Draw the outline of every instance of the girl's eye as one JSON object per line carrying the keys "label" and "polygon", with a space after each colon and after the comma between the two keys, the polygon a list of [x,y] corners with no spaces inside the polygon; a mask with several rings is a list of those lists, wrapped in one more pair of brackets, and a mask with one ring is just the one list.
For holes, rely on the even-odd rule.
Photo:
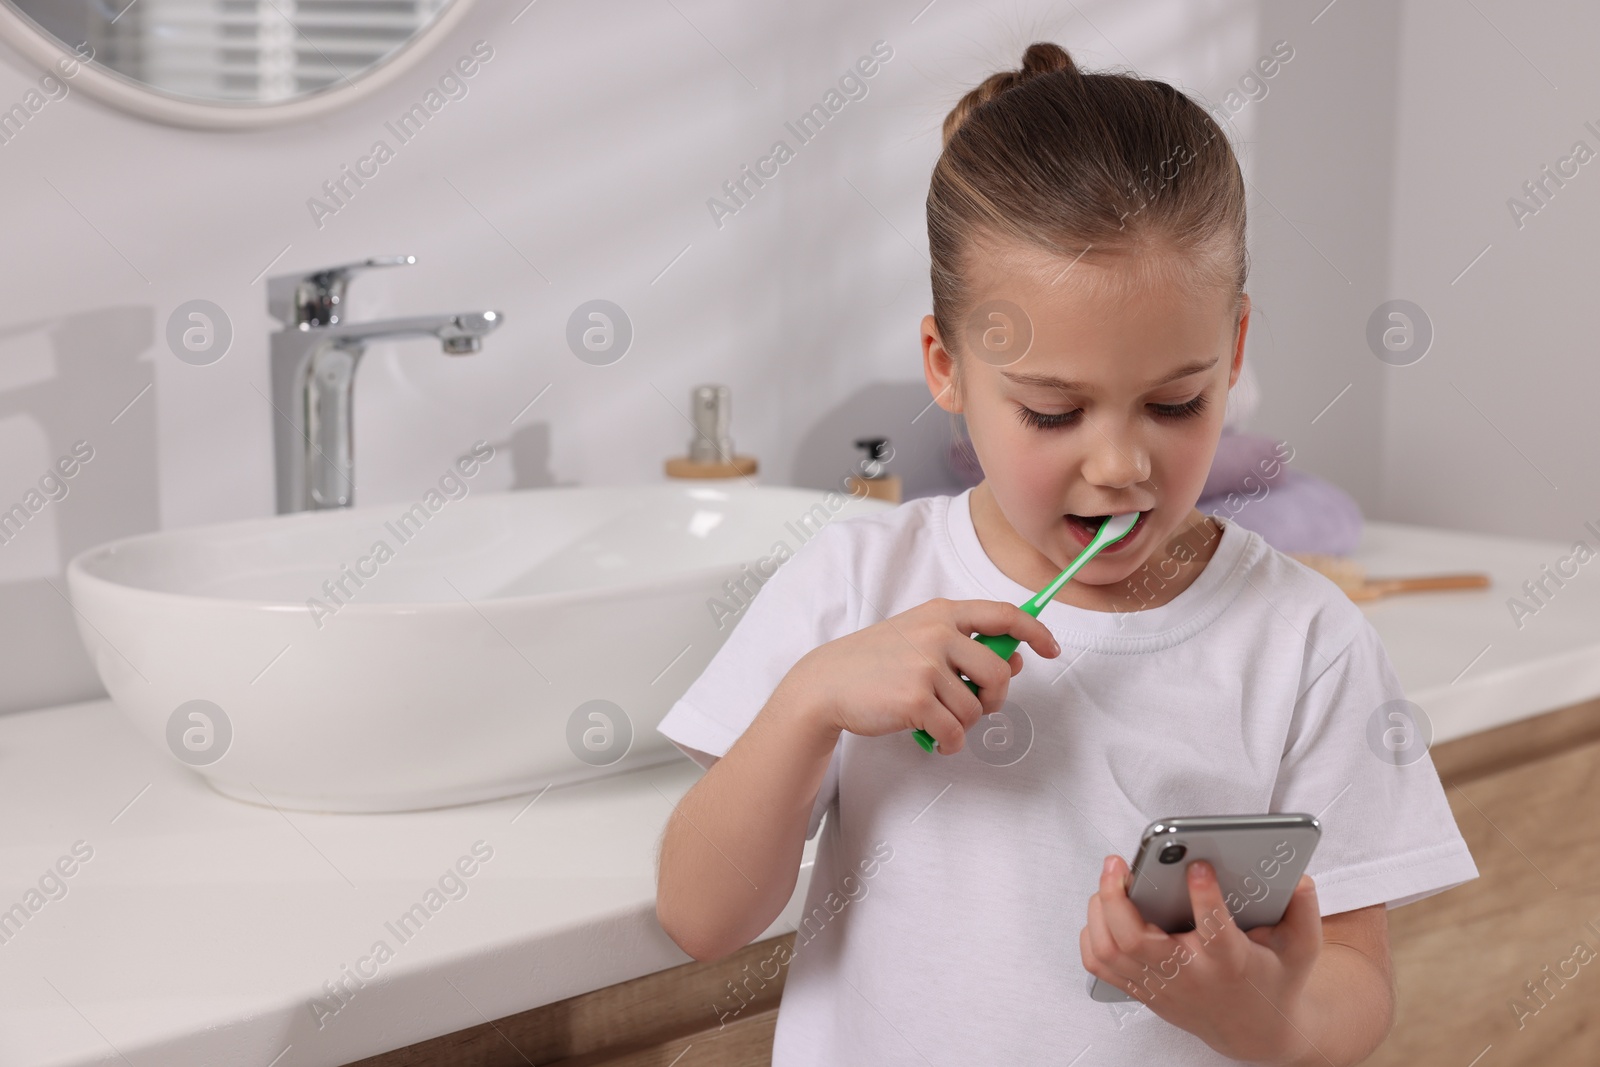
{"label": "girl's eye", "polygon": [[1049,414],[1040,413],[1019,404],[1018,411],[1019,420],[1024,424],[1038,429],[1045,430],[1062,427],[1074,421],[1081,413],[1081,409],[1063,413]]}
{"label": "girl's eye", "polygon": [[1179,419],[1194,417],[1200,414],[1206,408],[1207,398],[1205,394],[1201,393],[1189,401],[1179,405],[1151,405],[1157,412],[1164,417]]}
{"label": "girl's eye", "polygon": [[[1043,430],[1058,428],[1074,423],[1081,414],[1081,409],[1063,413],[1048,414],[1040,413],[1019,404],[1018,416],[1021,423]],[[1185,403],[1176,405],[1154,404],[1150,405],[1157,415],[1170,419],[1185,419],[1197,416],[1204,410],[1208,401],[1203,392]]]}

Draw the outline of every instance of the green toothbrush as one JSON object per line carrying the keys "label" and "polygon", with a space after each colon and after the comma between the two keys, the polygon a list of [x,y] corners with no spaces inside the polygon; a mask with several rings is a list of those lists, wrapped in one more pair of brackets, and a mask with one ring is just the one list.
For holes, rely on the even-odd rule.
{"label": "green toothbrush", "polygon": [[[1022,610],[1037,618],[1042,609],[1062,586],[1103,549],[1127,536],[1135,526],[1141,513],[1133,512],[1107,517],[1092,540],[1067,567],[1046,587],[1020,606]],[[1004,660],[1008,660],[1019,645],[1018,639],[1008,634],[979,636],[973,639],[992,650]],[[914,733],[915,740],[925,751],[932,753],[938,743],[926,730],[918,729]],[[977,684],[962,674],[962,681],[976,694],[979,690]]]}

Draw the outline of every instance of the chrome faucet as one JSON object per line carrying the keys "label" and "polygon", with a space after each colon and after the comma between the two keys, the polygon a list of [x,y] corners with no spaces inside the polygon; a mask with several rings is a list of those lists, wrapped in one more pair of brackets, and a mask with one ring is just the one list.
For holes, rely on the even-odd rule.
{"label": "chrome faucet", "polygon": [[446,355],[465,355],[481,350],[483,336],[500,326],[504,316],[498,311],[429,315],[351,324],[342,322],[342,309],[352,274],[364,269],[415,264],[414,255],[379,257],[309,273],[268,278],[268,311],[285,326],[271,335],[270,356],[274,426],[277,513],[348,507],[354,502],[352,412],[353,383],[356,369],[369,341],[418,336],[437,337]]}

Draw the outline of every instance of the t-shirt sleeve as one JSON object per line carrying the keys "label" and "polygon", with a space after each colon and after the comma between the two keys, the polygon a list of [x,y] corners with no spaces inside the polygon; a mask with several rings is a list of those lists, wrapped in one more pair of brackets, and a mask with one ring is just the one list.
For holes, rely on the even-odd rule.
{"label": "t-shirt sleeve", "polygon": [[1311,681],[1296,704],[1274,794],[1273,811],[1302,811],[1317,815],[1323,832],[1307,869],[1316,884],[1320,910],[1325,916],[1381,903],[1393,908],[1420,900],[1478,877],[1478,870],[1458,829],[1427,748],[1427,728],[1416,716],[1417,706],[1406,702],[1399,679],[1374,627],[1360,614],[1350,643]]}
{"label": "t-shirt sleeve", "polygon": [[[812,649],[853,631],[856,612],[842,557],[849,537],[838,522],[822,527],[812,538],[782,562],[737,615],[727,621],[732,630],[705,669],[668,711],[656,728],[694,761],[707,768],[725,754],[764,706],[778,684],[797,661]],[[816,836],[823,814],[836,798],[840,755],[837,745],[812,810],[807,837]]]}

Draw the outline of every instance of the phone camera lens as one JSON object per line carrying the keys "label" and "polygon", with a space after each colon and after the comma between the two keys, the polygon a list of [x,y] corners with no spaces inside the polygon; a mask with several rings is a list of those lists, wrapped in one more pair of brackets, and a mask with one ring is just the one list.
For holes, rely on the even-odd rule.
{"label": "phone camera lens", "polygon": [[1173,864],[1179,862],[1186,853],[1186,846],[1179,844],[1171,844],[1162,849],[1159,855],[1159,862],[1163,864]]}

